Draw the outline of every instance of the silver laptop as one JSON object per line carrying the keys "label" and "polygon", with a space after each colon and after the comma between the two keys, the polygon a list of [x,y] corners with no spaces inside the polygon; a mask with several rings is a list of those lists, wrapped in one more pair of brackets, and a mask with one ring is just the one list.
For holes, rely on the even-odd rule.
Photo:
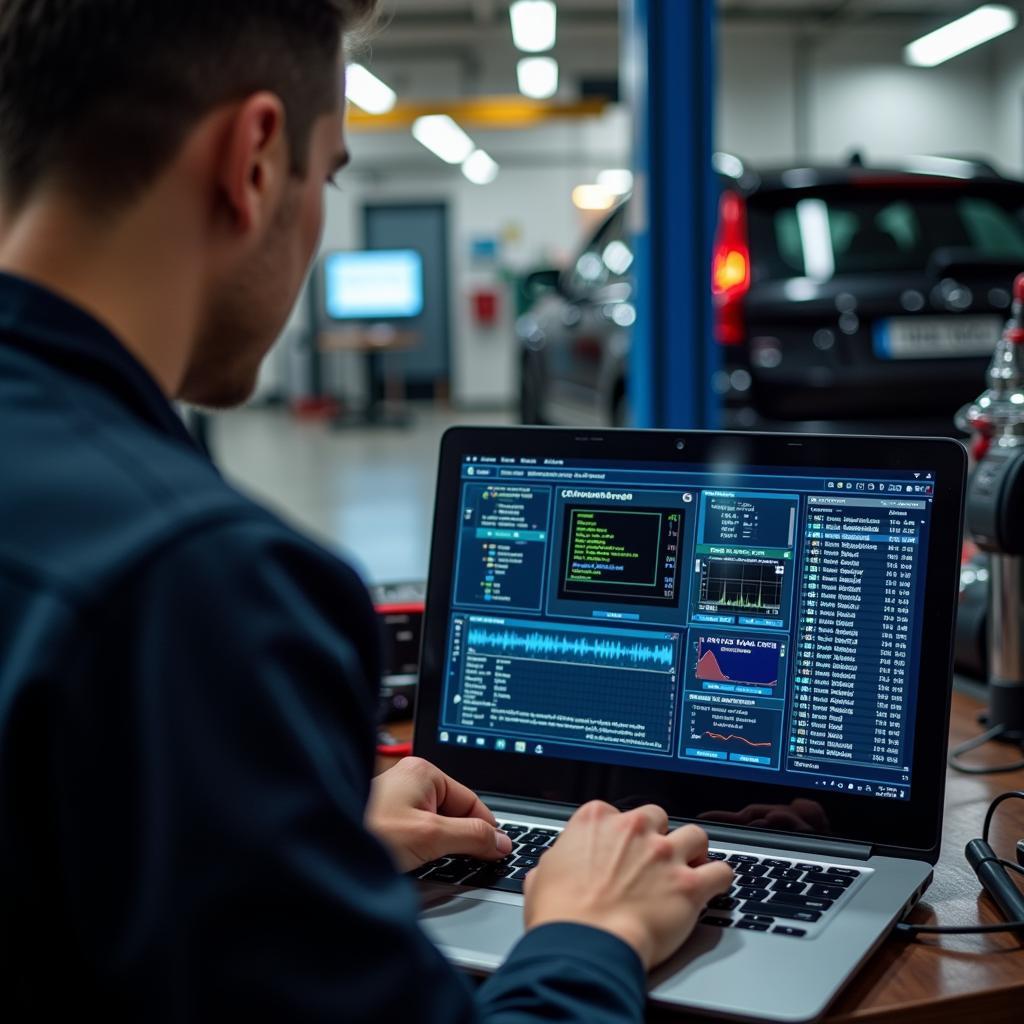
{"label": "silver laptop", "polygon": [[711,854],[735,867],[735,886],[708,905],[691,940],[650,979],[650,999],[721,1018],[814,1021],[927,888],[939,851],[966,458],[962,446],[949,440],[615,431],[471,428],[450,431],[442,446],[414,750],[481,793],[515,843],[515,852],[495,866],[459,857],[442,858],[421,869],[424,927],[454,964],[484,973],[498,968],[522,934],[522,882],[581,803],[599,797],[623,809],[652,801],[664,806],[675,824],[698,821],[711,835]]}

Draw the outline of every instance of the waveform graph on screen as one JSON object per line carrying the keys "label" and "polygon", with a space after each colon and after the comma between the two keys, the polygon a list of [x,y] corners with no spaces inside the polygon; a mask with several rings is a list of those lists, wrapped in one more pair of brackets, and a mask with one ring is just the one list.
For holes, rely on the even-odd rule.
{"label": "waveform graph on screen", "polygon": [[699,601],[701,611],[740,611],[778,615],[782,606],[786,567],[785,563],[772,559],[710,558],[702,560]]}
{"label": "waveform graph on screen", "polygon": [[525,628],[476,624],[469,629],[467,639],[469,649],[478,653],[555,661],[577,665],[592,665],[601,667],[674,672],[676,659],[676,646],[674,640],[655,637],[619,636],[592,631],[572,630],[533,630]]}
{"label": "waveform graph on screen", "polygon": [[533,744],[564,743],[574,748],[613,748],[670,758],[677,715],[678,685],[683,638],[679,632],[590,626],[494,616],[457,616],[453,624],[443,724],[466,729],[491,731],[497,736],[531,740]]}
{"label": "waveform graph on screen", "polygon": [[725,684],[732,686],[776,689],[781,673],[780,664],[785,655],[785,641],[766,638],[698,635],[695,644],[695,678],[702,683]]}

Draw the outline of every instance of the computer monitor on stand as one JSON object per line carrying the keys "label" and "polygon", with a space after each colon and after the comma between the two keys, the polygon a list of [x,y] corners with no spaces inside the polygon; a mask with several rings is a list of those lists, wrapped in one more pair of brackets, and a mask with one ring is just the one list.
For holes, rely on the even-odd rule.
{"label": "computer monitor on stand", "polygon": [[407,426],[409,421],[408,415],[388,413],[385,406],[386,385],[382,357],[387,353],[415,348],[422,340],[413,325],[424,309],[424,273],[422,256],[416,250],[370,250],[361,252],[343,251],[328,254],[322,261],[321,290],[322,297],[320,351],[358,351],[364,356],[367,378],[367,401],[360,415],[339,420],[338,426],[357,425]]}

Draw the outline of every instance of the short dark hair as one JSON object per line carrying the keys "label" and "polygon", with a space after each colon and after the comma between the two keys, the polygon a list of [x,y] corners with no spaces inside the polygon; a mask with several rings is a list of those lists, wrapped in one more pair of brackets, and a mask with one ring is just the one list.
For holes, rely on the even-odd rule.
{"label": "short dark hair", "polygon": [[0,196],[8,209],[21,207],[42,182],[56,182],[90,204],[110,205],[128,201],[151,183],[173,158],[193,125],[215,107],[263,89],[276,93],[285,105],[293,171],[304,173],[312,123],[338,101],[337,68],[343,36],[363,27],[375,13],[378,0],[0,0]]}

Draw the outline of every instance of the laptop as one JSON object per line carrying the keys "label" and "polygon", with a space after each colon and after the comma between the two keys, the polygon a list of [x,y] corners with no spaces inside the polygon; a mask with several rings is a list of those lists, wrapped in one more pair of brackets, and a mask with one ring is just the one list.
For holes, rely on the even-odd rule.
{"label": "laptop", "polygon": [[624,809],[654,801],[666,809],[674,825],[697,821],[711,837],[711,856],[731,863],[737,876],[730,892],[710,901],[692,938],[650,978],[651,1000],[720,1018],[808,1021],[820,1018],[842,987],[926,890],[939,853],[966,464],[965,449],[954,440],[733,433],[456,428],[442,442],[414,750],[481,794],[516,845],[497,866],[453,856],[421,868],[422,924],[451,962],[481,973],[498,968],[522,934],[522,883],[580,804],[597,797]]}

